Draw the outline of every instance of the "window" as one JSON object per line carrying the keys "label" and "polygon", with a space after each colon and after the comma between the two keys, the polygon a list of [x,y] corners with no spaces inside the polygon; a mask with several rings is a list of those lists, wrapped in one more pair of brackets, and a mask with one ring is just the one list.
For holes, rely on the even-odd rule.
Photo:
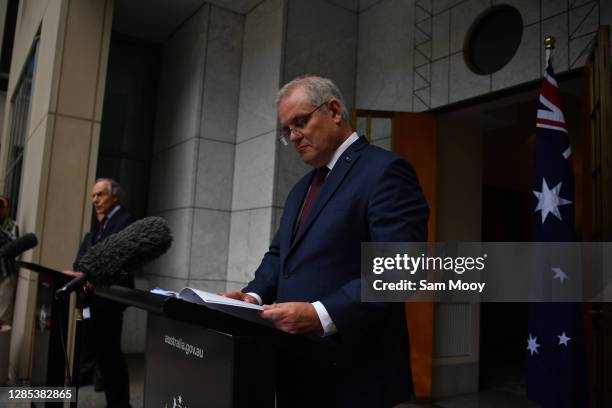
{"label": "window", "polygon": [[26,63],[25,68],[13,95],[11,99],[11,112],[8,145],[8,157],[5,175],[5,185],[4,194],[9,197],[11,202],[10,217],[15,219],[18,206],[24,151],[27,136],[31,105],[31,101],[32,87],[35,69],[38,46],[38,40],[36,38],[33,49]]}

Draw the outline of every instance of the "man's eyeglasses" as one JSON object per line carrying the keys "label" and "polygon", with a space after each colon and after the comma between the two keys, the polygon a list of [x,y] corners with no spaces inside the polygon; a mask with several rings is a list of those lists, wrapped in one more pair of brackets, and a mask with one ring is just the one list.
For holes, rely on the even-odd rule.
{"label": "man's eyeglasses", "polygon": [[301,135],[301,133],[305,128],[308,124],[313,114],[322,107],[328,103],[327,100],[316,107],[310,112],[304,115],[298,116],[292,121],[292,125],[285,127],[281,128],[281,138],[289,139],[292,133],[296,133]]}

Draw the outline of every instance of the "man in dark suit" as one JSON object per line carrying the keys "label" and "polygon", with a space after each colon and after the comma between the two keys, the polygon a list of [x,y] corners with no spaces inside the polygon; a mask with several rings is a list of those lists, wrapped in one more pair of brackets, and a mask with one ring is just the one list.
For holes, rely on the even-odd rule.
{"label": "man in dark suit", "polygon": [[279,405],[286,406],[389,407],[408,399],[412,394],[408,334],[402,303],[361,303],[360,254],[361,242],[423,242],[427,240],[428,208],[412,166],[400,157],[370,144],[351,130],[347,111],[340,92],[330,80],[318,77],[301,77],[287,84],[278,93],[278,116],[285,137],[289,137],[302,160],[315,168],[295,185],[288,195],[279,228],[252,281],[240,292],[227,292],[226,296],[264,305],[263,317],[274,322],[277,328],[290,333],[324,336],[324,340],[336,346],[337,352],[333,359],[321,362],[299,350],[280,356],[284,372],[279,376],[278,393]]}
{"label": "man in dark suit", "polygon": [[[99,370],[102,383],[106,397],[108,407],[129,407],[129,380],[127,368],[121,348],[121,335],[124,305],[95,296],[94,291],[88,290],[85,301],[89,306],[91,317],[89,330],[85,334],[85,342],[92,346],[95,357],[96,366]],[[90,232],[86,234],[79,248],[73,268],[78,270],[78,261],[93,245],[122,230],[135,220],[121,204],[120,199],[121,193],[119,184],[115,180],[106,178],[97,179],[92,190],[92,199],[96,215],[97,222]],[[117,284],[134,288],[134,279],[131,274]],[[80,272],[64,271],[68,274],[76,275]]]}

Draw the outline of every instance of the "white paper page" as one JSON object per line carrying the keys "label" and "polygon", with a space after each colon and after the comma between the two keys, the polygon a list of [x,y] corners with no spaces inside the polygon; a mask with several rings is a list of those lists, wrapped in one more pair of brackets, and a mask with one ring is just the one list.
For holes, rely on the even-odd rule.
{"label": "white paper page", "polygon": [[233,306],[258,310],[263,310],[262,306],[256,305],[251,303],[233,299],[208,292],[192,288],[183,288],[179,294],[179,298],[195,303],[201,304],[206,303],[213,303]]}

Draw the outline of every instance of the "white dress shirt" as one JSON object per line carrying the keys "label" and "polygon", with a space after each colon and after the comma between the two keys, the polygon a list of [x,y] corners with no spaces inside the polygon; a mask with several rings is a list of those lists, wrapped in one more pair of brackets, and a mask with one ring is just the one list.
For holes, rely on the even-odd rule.
{"label": "white dress shirt", "polygon": [[[323,337],[328,336],[337,332],[337,328],[323,304],[319,300],[312,303],[321,323],[323,330]],[[337,149],[331,159],[325,166],[330,170],[329,175],[337,161],[350,145],[351,145],[360,138],[354,131]],[[260,306],[262,304],[262,300],[260,296],[253,292],[249,292],[248,294],[254,297]]]}

